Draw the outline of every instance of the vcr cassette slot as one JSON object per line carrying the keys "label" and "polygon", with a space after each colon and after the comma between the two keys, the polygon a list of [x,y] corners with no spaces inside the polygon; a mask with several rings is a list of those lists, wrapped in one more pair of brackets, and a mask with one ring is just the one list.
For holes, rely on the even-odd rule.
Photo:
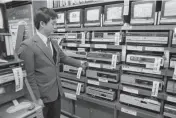
{"label": "vcr cassette slot", "polygon": [[86,74],[87,77],[91,78],[100,79],[104,79],[110,82],[118,82],[119,80],[119,74],[116,73],[112,73],[104,71],[100,71],[96,70],[87,69]]}
{"label": "vcr cassette slot", "polygon": [[128,54],[126,60],[126,62],[130,63],[139,64],[146,64],[146,68],[153,68],[157,62],[161,61],[160,62],[160,66],[163,66],[164,64],[164,58],[163,57],[155,56],[150,56],[142,55],[132,54]]}
{"label": "vcr cassette slot", "polygon": [[73,81],[66,79],[61,78],[62,87],[67,88],[73,90],[77,90],[78,83],[82,84],[81,85],[81,92],[84,92],[84,84],[79,82]]}
{"label": "vcr cassette slot", "polygon": [[92,33],[92,37],[91,41],[94,42],[105,42],[109,43],[107,42],[111,43],[115,43],[116,38],[120,39],[119,40],[120,43],[122,40],[120,37],[120,32],[94,32]]}
{"label": "vcr cassette slot", "polygon": [[155,100],[153,100],[141,97],[137,97],[129,95],[124,94],[120,94],[120,102],[128,104],[139,107],[154,111],[159,112],[160,112],[160,109],[161,103]]}
{"label": "vcr cassette slot", "polygon": [[168,81],[167,86],[167,92],[171,93],[176,94],[176,82],[174,81]]}
{"label": "vcr cassette slot", "polygon": [[164,83],[162,80],[156,79],[151,77],[147,77],[135,75],[127,74],[122,74],[121,77],[121,83],[124,84],[131,85],[144,88],[148,89],[152,89],[153,88],[153,84],[154,82],[158,82],[159,84],[159,88],[157,89],[161,91]]}
{"label": "vcr cassette slot", "polygon": [[78,68],[76,67],[71,66],[67,65],[64,65],[63,68],[64,73],[65,72],[69,72],[75,74],[77,74],[78,70]]}
{"label": "vcr cassette slot", "polygon": [[158,45],[168,44],[168,36],[169,36],[168,32],[128,32],[126,35],[126,42],[128,43],[143,44],[160,44]]}
{"label": "vcr cassette slot", "polygon": [[[87,55],[87,59],[95,60],[106,61],[111,62],[112,60],[113,53],[105,52],[88,52]],[[119,52],[115,54],[117,55],[117,62],[120,62],[121,56]]]}
{"label": "vcr cassette slot", "polygon": [[176,117],[176,107],[172,105],[165,104],[164,109],[164,116],[168,116],[168,117],[172,118]]}
{"label": "vcr cassette slot", "polygon": [[82,51],[78,51],[68,50],[64,50],[64,52],[67,56],[79,58],[86,58],[87,53]]}
{"label": "vcr cassette slot", "polygon": [[112,101],[114,100],[116,96],[115,91],[106,89],[99,88],[90,86],[87,86],[86,89],[86,94],[87,94],[97,97],[105,99]]}

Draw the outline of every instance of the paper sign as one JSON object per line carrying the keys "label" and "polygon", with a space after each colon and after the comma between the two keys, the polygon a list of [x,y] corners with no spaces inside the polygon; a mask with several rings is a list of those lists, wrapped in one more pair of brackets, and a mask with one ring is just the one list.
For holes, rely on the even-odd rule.
{"label": "paper sign", "polygon": [[79,67],[78,70],[77,74],[77,78],[80,79],[82,70],[82,67]]}
{"label": "paper sign", "polygon": [[82,84],[80,83],[78,83],[76,93],[76,95],[80,95],[81,87]]}
{"label": "paper sign", "polygon": [[19,91],[23,89],[23,72],[21,67],[17,68],[12,69],[14,75],[15,81],[15,88],[16,92]]}
{"label": "paper sign", "polygon": [[77,98],[75,94],[73,94],[65,92],[64,95],[65,93],[65,97],[70,99],[77,100]]}
{"label": "paper sign", "polygon": [[107,20],[120,19],[122,18],[122,7],[110,7],[112,8],[108,8],[107,11]]}
{"label": "paper sign", "polygon": [[78,11],[74,12],[72,12],[69,14],[69,18],[70,22],[80,22],[80,12]]}
{"label": "paper sign", "polygon": [[120,41],[120,33],[118,32],[119,33],[115,33],[115,45],[119,45]]}
{"label": "paper sign", "polygon": [[64,16],[65,14],[64,13],[61,13],[57,14],[58,18],[57,17],[56,23],[64,23],[64,19],[65,21]]}
{"label": "paper sign", "polygon": [[138,94],[138,90],[132,89],[133,88],[123,87],[123,91],[130,92],[131,93]]}
{"label": "paper sign", "polygon": [[159,82],[155,81],[153,83],[152,92],[151,96],[157,97],[158,95],[159,86]]}
{"label": "paper sign", "polygon": [[132,115],[136,116],[137,114],[137,112],[135,111],[124,108],[121,108],[121,112],[122,112]]}
{"label": "paper sign", "polygon": [[111,67],[112,69],[116,69],[117,57],[118,56],[113,54],[112,56]]}
{"label": "paper sign", "polygon": [[126,59],[126,45],[124,46],[122,46],[122,61],[125,61]]}
{"label": "paper sign", "polygon": [[89,85],[90,84],[99,86],[99,82],[97,81],[92,80],[88,80]]}
{"label": "paper sign", "polygon": [[88,10],[87,13],[87,21],[95,21],[99,20],[99,11],[100,13],[99,9],[91,9],[93,10]]}
{"label": "paper sign", "polygon": [[172,79],[176,80],[176,64],[174,68],[173,78]]}

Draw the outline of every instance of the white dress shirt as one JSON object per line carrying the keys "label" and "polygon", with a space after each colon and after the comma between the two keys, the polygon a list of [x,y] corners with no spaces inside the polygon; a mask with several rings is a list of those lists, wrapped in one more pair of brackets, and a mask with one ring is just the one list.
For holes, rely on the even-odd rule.
{"label": "white dress shirt", "polygon": [[[47,46],[47,42],[48,38],[37,30],[36,31],[37,35],[41,38],[45,45]],[[52,54],[53,56],[53,48],[51,43],[50,41],[50,45]]]}

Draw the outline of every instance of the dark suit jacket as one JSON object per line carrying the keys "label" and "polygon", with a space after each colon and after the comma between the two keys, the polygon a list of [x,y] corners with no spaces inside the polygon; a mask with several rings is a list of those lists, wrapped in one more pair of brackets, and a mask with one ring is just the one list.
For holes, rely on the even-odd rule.
{"label": "dark suit jacket", "polygon": [[32,39],[28,39],[23,42],[22,43],[19,49],[18,54],[21,59],[24,60],[25,67],[27,74],[27,78],[36,98],[37,99],[41,98],[44,102],[45,103],[55,101],[58,97],[58,89],[61,96],[63,93],[62,87],[61,85],[61,81],[59,77],[59,67],[60,63],[64,63],[70,65],[78,67],[82,66],[81,65],[80,61],[78,61],[65,55],[61,49],[59,47],[57,41],[52,41],[53,48],[55,49],[56,53],[56,61],[55,63],[51,54],[44,43],[37,34]]}

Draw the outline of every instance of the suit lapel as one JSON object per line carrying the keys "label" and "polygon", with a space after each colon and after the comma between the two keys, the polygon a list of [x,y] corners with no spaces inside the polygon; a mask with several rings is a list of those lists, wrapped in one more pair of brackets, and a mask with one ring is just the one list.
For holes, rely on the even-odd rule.
{"label": "suit lapel", "polygon": [[49,60],[55,65],[52,55],[42,40],[37,34],[35,38],[34,39],[34,40],[39,48],[40,48],[45,55],[47,57],[48,57]]}
{"label": "suit lapel", "polygon": [[57,45],[57,41],[51,40],[52,45],[56,52],[56,66],[58,63],[58,56],[59,54]]}

